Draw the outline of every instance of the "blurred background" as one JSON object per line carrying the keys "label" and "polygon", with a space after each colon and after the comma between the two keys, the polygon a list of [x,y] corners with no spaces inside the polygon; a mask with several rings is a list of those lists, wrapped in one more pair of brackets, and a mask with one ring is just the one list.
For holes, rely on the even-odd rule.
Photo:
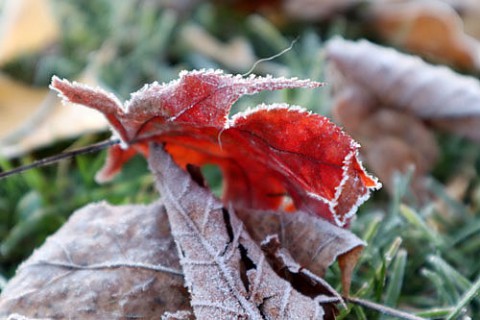
{"label": "blurred background", "polygon": [[[110,135],[105,119],[94,111],[78,106],[63,106],[48,86],[53,75],[104,88],[124,100],[146,83],[172,81],[183,70],[206,68],[223,69],[225,73],[244,74],[260,59],[284,53],[255,66],[254,74],[304,78],[328,82],[327,87],[314,90],[286,90],[245,97],[235,104],[232,113],[262,103],[284,102],[301,106],[330,117],[363,145],[361,154],[367,168],[380,178],[385,187],[363,206],[352,226],[353,231],[369,243],[361,261],[352,286],[354,295],[435,318],[442,318],[453,312],[468,317],[480,317],[479,299],[472,296],[460,305],[461,297],[479,281],[480,263],[480,147],[480,83],[480,0],[409,0],[264,0],[260,1],[140,0],[123,1],[105,0],[2,0],[0,4],[0,170],[4,171],[31,161],[107,139]],[[74,210],[90,202],[105,200],[115,204],[151,202],[158,198],[144,159],[135,157],[112,183],[97,185],[92,178],[104,162],[104,152],[76,157],[45,168],[34,169],[0,181],[0,288],[13,275],[17,265],[63,223]],[[216,168],[207,166],[203,170],[214,192],[221,194],[221,174]],[[342,312],[344,318],[373,319],[379,316],[356,307]],[[327,276],[330,283],[338,284],[339,268],[332,268]]]}

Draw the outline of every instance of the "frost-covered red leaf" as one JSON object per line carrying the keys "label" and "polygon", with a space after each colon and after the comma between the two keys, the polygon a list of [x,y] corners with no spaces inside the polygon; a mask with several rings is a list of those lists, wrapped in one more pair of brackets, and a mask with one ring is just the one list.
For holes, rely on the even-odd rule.
{"label": "frost-covered red leaf", "polygon": [[[326,318],[322,304],[322,297],[306,297],[293,288],[292,284],[279,277],[267,262],[261,250],[250,237],[233,210],[226,209],[208,190],[195,183],[187,173],[179,168],[161,146],[153,145],[149,161],[150,167],[156,178],[156,185],[162,196],[178,251],[187,286],[191,296],[191,304],[197,319],[330,319],[332,315]],[[338,303],[338,298],[333,300]],[[328,300],[329,305],[333,302]]]}
{"label": "frost-covered red leaf", "polygon": [[184,280],[164,207],[158,202],[148,206],[140,205],[113,206],[103,203],[89,205],[75,212],[64,225],[39,248],[18,269],[15,276],[6,285],[0,297],[0,318],[3,319],[14,313],[38,319],[120,319],[130,318],[159,319],[164,312],[191,311],[188,293],[183,286]]}
{"label": "frost-covered red leaf", "polygon": [[153,83],[133,94],[123,106],[113,94],[53,77],[51,88],[60,92],[66,101],[85,105],[103,112],[125,145],[112,147],[105,166],[96,178],[101,181],[111,178],[129,158],[138,152],[148,156],[148,143],[152,141],[166,144],[166,149],[180,166],[192,165],[216,164],[221,168],[225,181],[224,199],[240,206],[262,209],[275,209],[281,206],[286,195],[292,199],[295,207],[323,217],[341,226],[345,226],[354,214],[358,205],[368,198],[370,190],[379,186],[376,180],[366,173],[357,158],[358,145],[325,117],[310,113],[301,108],[278,104],[258,107],[228,118],[231,105],[243,95],[256,93],[265,90],[275,90],[287,88],[318,88],[322,83],[305,80],[265,77],[247,77],[225,75],[218,71],[181,72],[179,79],[166,84]]}

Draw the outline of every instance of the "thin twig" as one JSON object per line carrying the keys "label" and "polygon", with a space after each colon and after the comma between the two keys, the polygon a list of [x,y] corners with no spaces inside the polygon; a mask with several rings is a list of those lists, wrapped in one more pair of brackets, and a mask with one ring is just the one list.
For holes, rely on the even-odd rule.
{"label": "thin twig", "polygon": [[265,58],[264,58],[257,60],[247,72],[241,75],[244,77],[252,73],[253,71],[257,66],[259,64],[263,62],[270,61],[278,57],[291,50],[297,41],[298,41],[299,37],[297,37],[291,42],[290,46],[286,48],[280,52],[272,56]]}
{"label": "thin twig", "polygon": [[95,152],[120,143],[120,140],[116,139],[110,140],[111,139],[77,149],[65,152],[49,157],[38,160],[30,164],[18,167],[8,171],[0,172],[0,180],[9,176],[20,173],[33,168],[41,167],[49,165],[59,161],[77,156],[77,155]]}
{"label": "thin twig", "polygon": [[350,297],[343,297],[345,301],[365,307],[379,312],[383,314],[395,317],[400,319],[413,320],[425,320],[425,318],[410,314],[403,311],[398,310],[379,304],[369,301],[358,298]]}

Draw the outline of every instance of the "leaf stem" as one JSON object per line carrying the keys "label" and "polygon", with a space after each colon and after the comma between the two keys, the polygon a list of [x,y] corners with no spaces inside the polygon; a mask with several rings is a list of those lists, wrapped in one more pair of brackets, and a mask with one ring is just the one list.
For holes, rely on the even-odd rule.
{"label": "leaf stem", "polygon": [[116,139],[110,140],[111,139],[77,149],[65,152],[49,157],[38,160],[26,165],[20,166],[8,171],[0,172],[0,180],[12,175],[20,173],[33,168],[41,167],[49,165],[62,160],[74,157],[78,155],[88,153],[95,152],[120,143],[120,140]]}

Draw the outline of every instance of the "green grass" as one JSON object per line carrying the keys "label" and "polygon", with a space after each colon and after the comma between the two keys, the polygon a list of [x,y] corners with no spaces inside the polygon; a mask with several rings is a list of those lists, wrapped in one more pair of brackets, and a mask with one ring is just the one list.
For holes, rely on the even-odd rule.
{"label": "green grass", "polygon": [[[461,319],[464,314],[480,320],[480,258],[480,147],[457,137],[441,135],[441,158],[433,173],[429,189],[444,203],[440,206],[435,204],[417,205],[408,193],[408,177],[398,177],[394,196],[379,192],[361,208],[351,229],[368,243],[353,278],[351,295],[432,319]],[[300,37],[292,50],[278,58],[259,66],[254,72],[273,70],[280,75],[320,80],[324,78],[323,43],[315,26],[297,26],[280,30],[258,14],[247,16],[208,4],[202,5],[189,14],[182,15],[161,9],[147,1],[132,1],[125,4],[106,0],[84,1],[56,1],[56,11],[65,32],[55,50],[20,57],[3,68],[4,72],[29,83],[46,85],[52,74],[73,78],[88,66],[94,68],[102,81],[123,99],[147,82],[174,80],[179,70],[205,67],[226,68],[218,62],[191,51],[181,39],[180,30],[186,24],[196,23],[223,41],[239,35],[247,39],[257,57],[269,57],[288,47],[295,38]],[[112,183],[97,185],[92,178],[103,163],[104,152],[97,154],[83,155],[46,168],[36,169],[0,181],[0,289],[22,261],[67,219],[74,210],[90,202],[107,200],[112,203],[148,203],[157,198],[145,161],[139,157],[134,159]],[[323,114],[328,114],[330,103],[326,89],[311,90],[289,90],[266,93],[244,98],[235,106],[237,110],[263,102],[284,102],[304,106]],[[55,154],[68,147],[80,147],[106,137],[86,136],[74,141],[60,142],[19,159],[0,159],[0,169],[6,170],[31,160]],[[465,174],[470,177],[467,193],[461,200],[451,199],[445,189],[449,180]],[[367,308],[351,305],[347,310],[341,310],[340,319],[390,319]],[[344,31],[345,20],[334,21],[321,33],[327,37]],[[218,170],[205,168],[205,172],[216,194],[221,188]],[[336,265],[327,274],[327,280],[333,285],[340,284],[340,272]],[[113,54],[106,62],[99,58],[107,50]]]}

